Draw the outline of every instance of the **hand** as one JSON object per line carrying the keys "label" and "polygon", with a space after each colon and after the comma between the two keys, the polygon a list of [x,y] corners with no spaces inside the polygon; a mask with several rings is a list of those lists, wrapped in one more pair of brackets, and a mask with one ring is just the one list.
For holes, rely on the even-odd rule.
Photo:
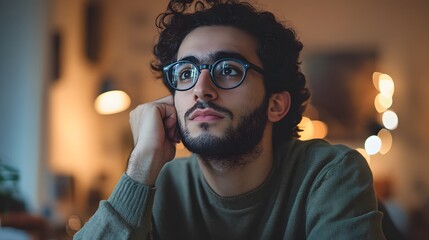
{"label": "hand", "polygon": [[179,141],[179,135],[177,131],[177,120],[176,111],[173,104],[173,96],[168,96],[155,101],[144,104],[139,106],[130,113],[130,122],[134,143],[134,148],[130,156],[127,169],[127,174],[134,180],[144,184],[152,186],[154,184],[159,172],[164,165],[166,163],[174,158],[176,150],[175,146]]}

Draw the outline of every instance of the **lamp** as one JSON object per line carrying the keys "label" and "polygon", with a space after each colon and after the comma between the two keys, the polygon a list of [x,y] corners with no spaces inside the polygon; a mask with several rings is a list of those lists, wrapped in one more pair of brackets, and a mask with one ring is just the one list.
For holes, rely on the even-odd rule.
{"label": "lamp", "polygon": [[128,109],[131,103],[131,100],[127,93],[123,91],[114,88],[113,81],[111,77],[105,77],[102,82],[100,94],[96,97],[94,105],[96,110],[99,114],[106,115],[118,113]]}

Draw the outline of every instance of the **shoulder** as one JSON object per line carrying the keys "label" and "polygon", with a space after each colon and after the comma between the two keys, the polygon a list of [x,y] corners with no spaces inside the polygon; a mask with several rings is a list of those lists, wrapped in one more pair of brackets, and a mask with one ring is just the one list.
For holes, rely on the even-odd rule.
{"label": "shoulder", "polygon": [[323,183],[327,178],[332,179],[338,179],[349,176],[355,176],[359,181],[363,180],[368,183],[372,183],[372,174],[366,160],[359,152],[344,145],[334,145],[322,140],[315,140],[305,141],[293,140],[286,144],[277,147],[275,151],[277,161],[285,175],[293,176],[295,182],[300,182],[304,185],[317,185]]}
{"label": "shoulder", "polygon": [[305,164],[316,165],[327,165],[339,163],[343,161],[355,161],[360,163],[366,166],[366,161],[360,153],[353,149],[347,146],[338,144],[339,145],[335,145],[331,144],[324,140],[318,139],[314,140],[304,141],[296,140],[292,141],[289,145],[287,152],[288,158],[296,158],[300,162]]}
{"label": "shoulder", "polygon": [[338,185],[348,185],[346,182],[350,183],[349,187],[362,185],[366,185],[367,188],[372,187],[372,173],[365,158],[357,151],[345,145],[334,145],[322,140],[313,140],[309,141],[300,141],[296,142],[292,151],[290,152],[293,154],[297,154],[298,161],[297,165],[302,171],[306,172],[307,176],[312,175],[312,182],[313,190],[318,188],[323,184],[329,184],[338,187]]}
{"label": "shoulder", "polygon": [[306,205],[304,213],[307,219],[307,230],[309,238],[315,237],[323,239],[332,239],[334,235],[347,235],[356,240],[359,236],[381,235],[379,231],[375,226],[380,224],[381,215],[377,210],[376,198],[373,186],[373,180],[371,171],[365,159],[360,153],[355,150],[343,145],[332,145],[325,141],[315,140],[316,141],[298,142],[295,146],[296,150],[301,150],[302,154],[297,165],[303,176],[302,186],[299,187]]}
{"label": "shoulder", "polygon": [[344,145],[338,144],[334,145],[322,140],[315,140],[306,142],[302,143],[306,146],[307,158],[311,161],[315,163],[319,162],[320,164],[325,165],[325,168],[333,168],[335,167],[340,168],[344,167],[346,168],[363,169],[369,172],[369,168],[367,162],[363,156],[356,150]]}
{"label": "shoulder", "polygon": [[303,141],[297,140],[293,141],[293,145],[291,147],[291,152],[301,153],[305,153],[309,157],[315,157],[316,154],[319,157],[332,157],[340,155],[341,156],[349,154],[356,151],[349,147],[341,144],[334,145],[324,140],[320,139],[315,139],[313,140]]}

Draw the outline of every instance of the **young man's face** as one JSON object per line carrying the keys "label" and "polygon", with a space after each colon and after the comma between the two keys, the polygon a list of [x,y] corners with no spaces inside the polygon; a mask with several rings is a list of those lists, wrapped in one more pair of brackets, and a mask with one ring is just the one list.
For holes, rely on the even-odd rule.
{"label": "young man's face", "polygon": [[[175,106],[177,110],[179,123],[183,142],[190,150],[208,158],[224,158],[241,155],[253,150],[260,141],[264,132],[267,119],[266,106],[263,76],[253,69],[249,69],[245,78],[241,85],[236,88],[227,90],[219,88],[213,83],[208,69],[202,69],[197,82],[194,87],[186,91],[175,91]],[[177,60],[190,59],[198,65],[203,64],[211,64],[223,57],[241,58],[262,68],[262,64],[256,54],[257,44],[255,39],[248,34],[236,28],[224,26],[205,26],[197,28],[189,33],[183,41],[178,51]]]}

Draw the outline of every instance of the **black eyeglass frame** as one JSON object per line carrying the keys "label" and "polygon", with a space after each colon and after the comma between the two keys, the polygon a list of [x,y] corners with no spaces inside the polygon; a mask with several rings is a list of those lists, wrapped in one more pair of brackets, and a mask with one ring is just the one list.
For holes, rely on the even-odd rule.
{"label": "black eyeglass frame", "polygon": [[[202,69],[208,69],[210,74],[211,80],[217,87],[221,89],[228,90],[236,88],[240,86],[243,82],[247,75],[247,71],[251,68],[263,76],[265,75],[264,70],[260,67],[256,65],[246,61],[240,59],[232,58],[223,58],[218,60],[212,64],[202,64],[198,65],[192,61],[184,60],[177,61],[170,64],[164,67],[163,69],[165,77],[169,85],[174,89],[178,91],[186,91],[194,87],[198,81]],[[230,87],[223,87],[218,85],[214,79],[213,71],[214,67],[222,61],[234,61],[240,63],[243,67],[244,72],[242,78],[236,86]],[[198,71],[198,75],[195,80],[190,87],[183,89],[179,89],[172,84],[172,80],[169,79],[170,75],[169,73],[171,68],[175,65],[179,64],[184,63],[193,65]]]}

